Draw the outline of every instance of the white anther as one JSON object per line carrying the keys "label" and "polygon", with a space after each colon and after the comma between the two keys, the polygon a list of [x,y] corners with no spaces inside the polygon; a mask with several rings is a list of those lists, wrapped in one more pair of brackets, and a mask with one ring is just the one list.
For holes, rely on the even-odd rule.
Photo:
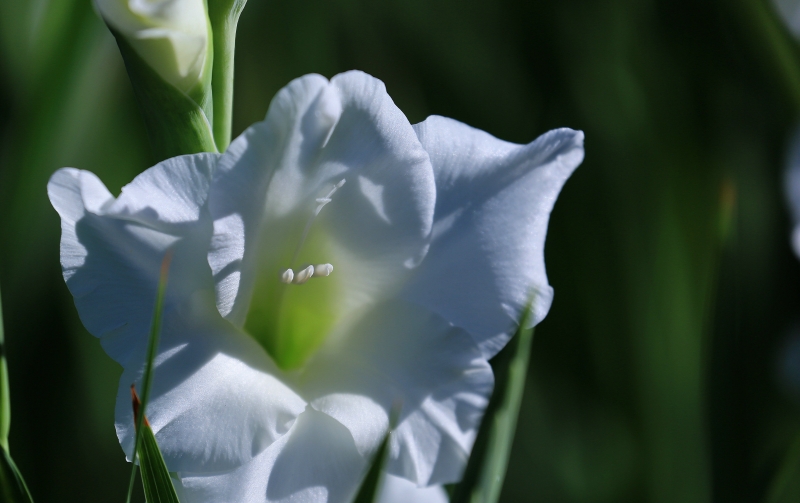
{"label": "white anther", "polygon": [[302,284],[306,282],[310,278],[314,275],[314,265],[309,265],[303,269],[298,272],[294,277],[292,282],[295,284]]}
{"label": "white anther", "polygon": [[280,277],[280,281],[285,284],[291,284],[294,278],[294,273],[292,269],[286,269],[281,272]]}
{"label": "white anther", "polygon": [[314,266],[314,270],[313,277],[326,277],[330,275],[333,270],[333,266],[329,262],[325,264],[321,264]]}

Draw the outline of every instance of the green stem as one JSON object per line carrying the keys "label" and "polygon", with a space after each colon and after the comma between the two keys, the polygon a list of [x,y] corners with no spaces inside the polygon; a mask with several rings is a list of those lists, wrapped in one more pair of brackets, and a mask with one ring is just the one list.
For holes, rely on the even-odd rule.
{"label": "green stem", "polygon": [[2,304],[0,300],[0,446],[9,452],[8,438],[10,427],[10,394],[8,372],[5,354],[4,335],[2,313]]}
{"label": "green stem", "polygon": [[213,35],[214,62],[212,74],[212,92],[214,109],[213,118],[213,129],[215,141],[218,151],[224,152],[231,140],[234,68],[235,39],[238,20],[247,0],[209,0],[208,9]]}

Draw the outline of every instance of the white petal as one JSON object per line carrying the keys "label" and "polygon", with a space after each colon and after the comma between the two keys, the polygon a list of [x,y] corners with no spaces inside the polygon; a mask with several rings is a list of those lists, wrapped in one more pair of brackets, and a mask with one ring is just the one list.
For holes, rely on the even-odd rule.
{"label": "white petal", "polygon": [[125,368],[120,381],[116,414],[118,435],[127,455],[131,454],[133,424],[129,386],[139,379],[154,308],[156,291],[162,259],[168,248],[173,250],[163,314],[160,346],[151,400],[147,410],[171,470],[186,469],[202,472],[235,468],[249,461],[288,430],[297,414],[302,411],[306,403],[280,382],[277,370],[259,345],[221,318],[214,304],[213,283],[206,256],[212,229],[205,202],[216,155],[199,155],[170,159],[144,172],[125,188],[115,201],[93,174],[74,170],[61,170],[53,176],[48,187],[52,203],[62,217],[62,264],[67,284],[75,298],[76,306],[87,329],[100,338],[105,350]]}
{"label": "white petal", "polygon": [[[287,432],[297,417],[305,408],[305,402],[281,382],[281,373],[252,338],[240,332],[220,318],[210,298],[206,307],[214,312],[216,319],[192,320],[173,318],[163,326],[150,401],[146,412],[170,471],[200,473],[216,473],[237,468],[249,462]],[[141,393],[141,369],[128,368],[122,375],[116,404],[116,426],[121,445],[130,460],[134,436],[132,411],[129,387],[135,380]]]}
{"label": "white petal", "polygon": [[220,155],[216,154],[195,154],[168,159],[145,171],[122,189],[119,197],[105,213],[109,215],[125,216],[153,225],[160,223],[186,223],[198,221],[208,196],[210,180]]}
{"label": "white petal", "polygon": [[432,223],[435,193],[432,169],[428,157],[407,120],[387,95],[382,82],[359,72],[350,72],[336,77],[330,82],[317,75],[309,75],[293,81],[275,96],[265,121],[254,125],[233,142],[221,160],[211,189],[210,210],[214,220],[214,240],[209,259],[217,285],[218,308],[223,315],[238,324],[244,323],[255,275],[253,270],[264,249],[284,241],[282,231],[272,227],[260,234],[266,218],[274,221],[306,207],[310,209],[339,181],[346,180],[317,218],[336,241],[335,245],[354,257],[351,265],[333,262],[337,277],[355,282],[346,291],[373,294],[389,281],[423,256]]}
{"label": "white petal", "polygon": [[441,486],[425,487],[418,487],[411,482],[403,478],[394,476],[389,474],[385,474],[378,496],[378,503],[447,503],[449,500],[447,494]]}
{"label": "white petal", "polygon": [[123,190],[116,201],[94,174],[73,169],[62,169],[55,173],[48,184],[48,191],[52,204],[62,217],[61,260],[64,277],[73,296],[81,319],[89,332],[100,338],[104,348],[112,358],[124,365],[147,338],[153,312],[161,262],[167,250],[172,248],[174,252],[165,304],[165,315],[184,306],[192,292],[212,286],[205,255],[211,233],[211,223],[204,210],[211,175],[217,157],[209,153],[166,160],[141,174]]}
{"label": "white petal", "polygon": [[457,481],[460,477],[493,385],[493,376],[490,367],[469,335],[463,330],[448,324],[439,316],[411,303],[392,301],[376,307],[354,326],[340,329],[348,335],[339,339],[340,333],[335,331],[309,363],[298,385],[314,407],[334,417],[349,429],[363,457],[370,457],[382,440],[388,428],[389,412],[396,406],[400,407],[399,423],[392,437],[388,471],[422,485]]}
{"label": "white petal", "polygon": [[548,284],[544,261],[544,245],[550,211],[564,183],[583,158],[583,134],[569,129],[553,130],[525,146],[500,141],[488,134],[453,120],[435,116],[414,127],[430,156],[436,176],[437,202],[432,244],[430,250],[404,295],[408,299],[433,309],[449,321],[469,330],[488,359],[505,345],[528,302],[533,299],[533,324],[538,323],[548,312],[552,299],[552,289]]}
{"label": "white petal", "polygon": [[234,471],[215,475],[203,476],[181,473],[180,497],[183,503],[259,503],[272,502],[313,503],[350,503],[366,467],[366,462],[358,453],[347,429],[330,417],[313,409],[309,408],[299,416],[289,433],[276,442],[248,464]]}

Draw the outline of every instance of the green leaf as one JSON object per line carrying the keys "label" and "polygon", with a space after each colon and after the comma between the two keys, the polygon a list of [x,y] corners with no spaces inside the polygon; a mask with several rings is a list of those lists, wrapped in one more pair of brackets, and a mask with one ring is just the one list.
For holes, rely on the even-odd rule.
{"label": "green leaf", "polygon": [[0,445],[5,451],[9,451],[8,438],[10,427],[10,391],[7,365],[5,353],[4,333],[2,311],[2,303],[0,299]]}
{"label": "green leaf", "polygon": [[161,452],[149,423],[141,412],[143,407],[136,394],[133,384],[131,390],[135,420],[139,426],[137,433],[140,448],[138,454],[139,463],[146,501],[150,503],[179,503],[179,500]]}
{"label": "green leaf", "polygon": [[495,503],[499,497],[505,475],[526,378],[533,335],[533,328],[525,329],[530,316],[530,308],[523,315],[519,330],[507,345],[491,361],[495,374],[495,388],[486,411],[468,463],[461,482],[454,487],[450,503]]}
{"label": "green leaf", "polygon": [[[166,290],[169,268],[172,256],[172,250],[168,250],[162,261],[153,318],[151,326],[147,350],[144,372],[142,379],[142,399],[140,403],[133,383],[131,387],[136,433],[132,458],[134,462],[126,501],[130,503],[136,471],[135,460],[139,459],[146,496],[149,488],[154,496],[163,497],[170,492],[174,495],[174,490],[165,463],[156,443],[153,433],[146,419],[146,410],[153,378],[153,366],[159,341],[164,298]],[[151,503],[158,501],[178,501],[176,495],[174,499],[152,500],[148,497],[147,501]],[[169,481],[169,488],[164,484],[164,480]],[[148,436],[152,437],[152,441],[148,440]]]}
{"label": "green leaf", "polygon": [[766,503],[787,503],[800,501],[800,435],[798,435],[790,446],[770,485],[764,501]]}
{"label": "green leaf", "polygon": [[358,492],[352,503],[372,503],[377,501],[378,491],[380,487],[381,477],[386,458],[386,454],[388,449],[389,440],[391,432],[387,432],[384,439],[374,457],[371,465],[363,480]]}
{"label": "green leaf", "polygon": [[33,503],[32,498],[22,477],[8,452],[5,448],[0,447],[0,503]]}
{"label": "green leaf", "polygon": [[396,402],[393,406],[389,416],[389,429],[373,458],[371,466],[365,475],[358,492],[352,503],[371,503],[376,502],[382,479],[383,467],[386,461],[390,437],[398,422],[401,410],[401,402]]}
{"label": "green leaf", "polygon": [[2,316],[2,305],[0,301],[0,452],[0,503],[32,502],[32,498],[23,479],[9,453],[8,444],[8,435],[10,428],[10,415],[9,384],[5,353],[3,321]]}
{"label": "green leaf", "polygon": [[213,117],[213,105],[211,95],[211,70],[213,57],[209,56],[209,60],[197,85],[186,94],[161,78],[136,52],[129,44],[124,36],[109,26],[116,39],[141,112],[143,116],[152,150],[157,161],[180,155],[204,152],[217,152],[211,121]]}

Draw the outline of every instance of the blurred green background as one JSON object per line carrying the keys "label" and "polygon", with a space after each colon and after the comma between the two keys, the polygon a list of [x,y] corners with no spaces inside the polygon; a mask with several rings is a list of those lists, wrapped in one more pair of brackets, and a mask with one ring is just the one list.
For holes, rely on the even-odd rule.
{"label": "blurred green background", "polygon": [[[800,45],[786,32],[767,1],[523,0],[250,0],[240,21],[236,60],[234,134],[263,117],[274,93],[291,79],[312,71],[328,77],[355,67],[380,78],[413,124],[433,113],[452,117],[511,141],[527,143],[548,129],[565,126],[586,131],[586,160],[566,186],[552,216],[546,252],[548,274],[557,294],[551,313],[536,331],[530,372],[502,500],[545,502],[800,502],[800,382],[785,377],[800,367],[785,368],[800,339],[800,263],[788,247],[791,224],[783,197],[782,174],[786,150],[800,114]],[[86,0],[0,0],[0,268],[12,397],[11,451],[37,502],[122,502],[130,469],[118,445],[113,426],[113,406],[120,369],[81,326],[58,267],[59,220],[46,199],[46,179],[60,166],[74,166],[96,172],[114,192],[151,164],[145,132],[115,42]]]}

